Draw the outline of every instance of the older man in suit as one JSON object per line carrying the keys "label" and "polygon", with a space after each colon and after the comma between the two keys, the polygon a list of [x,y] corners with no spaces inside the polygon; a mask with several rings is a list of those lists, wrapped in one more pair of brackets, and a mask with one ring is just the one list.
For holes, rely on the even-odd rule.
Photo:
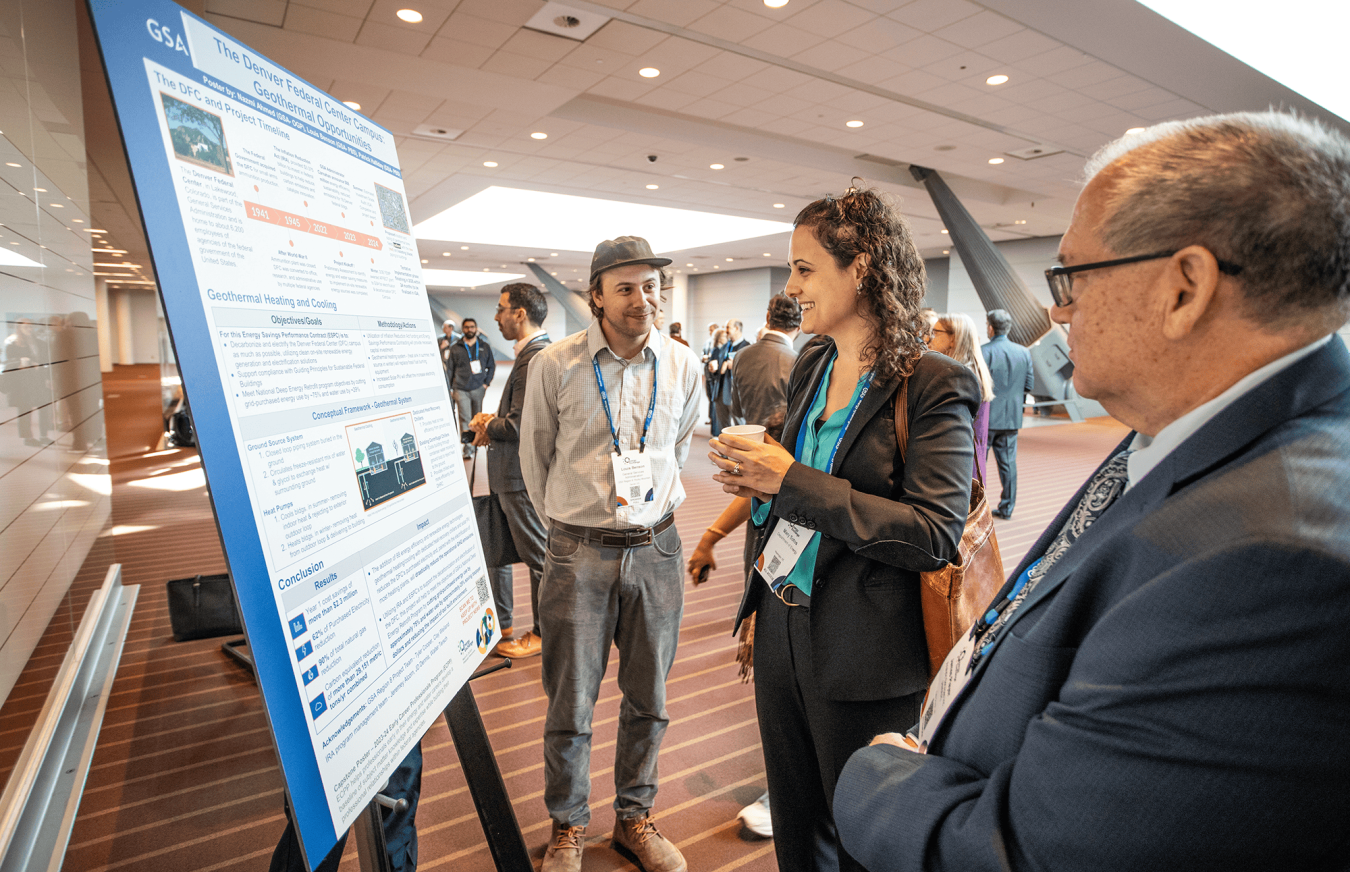
{"label": "older man in suit", "polygon": [[980,349],[993,381],[995,397],[990,406],[989,445],[995,455],[1001,486],[1000,501],[993,514],[1004,519],[1011,518],[1016,499],[1017,481],[1016,453],[1018,432],[1022,425],[1025,394],[1033,389],[1034,377],[1030,353],[1027,348],[1011,341],[1007,335],[1012,325],[1012,317],[1005,309],[994,309],[987,313],[987,328],[990,341]]}
{"label": "older man in suit", "polygon": [[755,344],[741,351],[731,366],[731,424],[763,424],[776,411],[787,405],[788,376],[792,375],[792,364],[797,363],[797,351],[791,346],[802,323],[802,306],[786,294],[777,294],[769,300],[769,309],[764,318],[764,333]]}
{"label": "older man in suit", "polygon": [[514,634],[514,603],[511,566],[491,568],[494,598],[498,608],[503,639],[493,648],[496,655],[518,659],[539,654],[542,648],[539,609],[539,590],[543,570],[546,532],[527,493],[519,460],[519,432],[526,392],[528,367],[533,357],[551,342],[541,326],[548,313],[547,301],[539,288],[529,283],[515,283],[504,286],[494,317],[504,338],[514,342],[515,359],[496,414],[480,413],[469,424],[475,433],[474,445],[488,447],[488,473],[490,490],[498,496],[516,552],[529,569],[533,628],[518,638]]}
{"label": "older man in suit", "polygon": [[1040,538],[988,611],[943,665],[910,738],[888,733],[853,755],[838,785],[834,809],[844,847],[871,870],[1344,870],[1348,845],[1350,682],[1350,356],[1336,332],[1350,311],[1350,141],[1313,122],[1271,111],[1166,123],[1106,146],[1093,160],[1050,279],[1054,320],[1068,325],[1075,387],[1134,429]]}

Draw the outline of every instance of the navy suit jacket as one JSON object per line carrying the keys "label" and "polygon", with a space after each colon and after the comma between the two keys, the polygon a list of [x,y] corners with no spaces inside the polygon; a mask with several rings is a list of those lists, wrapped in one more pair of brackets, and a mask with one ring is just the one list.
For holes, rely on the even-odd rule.
{"label": "navy suit jacket", "polygon": [[981,353],[990,371],[994,386],[995,399],[991,402],[989,430],[1016,430],[1022,427],[1024,404],[1024,394],[1034,390],[1034,375],[1030,353],[1026,347],[1013,342],[1005,335],[999,335],[981,347]]}
{"label": "navy suit jacket", "polygon": [[[1350,357],[1339,337],[1241,397],[1196,432],[1107,510],[1045,577],[1005,627],[937,732],[927,757],[884,744],[854,753],[838,784],[833,808],[843,846],[873,872],[888,870],[1290,870],[1345,869],[1350,861],[1350,415]],[[1080,490],[1011,576],[1041,556],[1079,498]]]}

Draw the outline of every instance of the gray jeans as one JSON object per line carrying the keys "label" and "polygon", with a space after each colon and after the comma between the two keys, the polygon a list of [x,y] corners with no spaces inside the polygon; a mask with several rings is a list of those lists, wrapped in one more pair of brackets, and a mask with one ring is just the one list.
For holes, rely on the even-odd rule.
{"label": "gray jeans", "polygon": [[614,766],[616,817],[631,818],[651,810],[658,788],[657,757],[668,722],[665,682],[675,658],[683,603],[683,564],[680,538],[674,524],[656,536],[654,544],[632,548],[602,547],[555,528],[549,534],[544,576],[539,599],[542,634],[542,678],[548,701],[544,740],[545,764],[545,803],[551,818],[566,826],[584,826],[590,822],[590,756],[593,711],[613,641],[619,649],[618,686],[622,694]]}
{"label": "gray jeans", "polygon": [[[482,411],[486,386],[471,390],[456,390],[451,393],[457,410],[461,432],[468,432],[469,424],[473,417]],[[470,458],[474,456],[477,449],[469,443],[463,443],[463,458]]]}
{"label": "gray jeans", "polygon": [[[534,633],[542,635],[540,625],[539,591],[545,562],[545,530],[526,491],[521,490],[497,493],[515,548],[522,561],[529,569]],[[494,599],[498,608],[499,624],[502,629],[514,627],[514,595],[510,565],[490,568]]]}

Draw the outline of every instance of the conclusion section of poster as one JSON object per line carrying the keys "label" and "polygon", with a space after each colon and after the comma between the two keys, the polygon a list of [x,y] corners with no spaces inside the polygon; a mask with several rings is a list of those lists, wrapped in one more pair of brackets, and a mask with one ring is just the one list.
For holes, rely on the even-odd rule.
{"label": "conclusion section of poster", "polygon": [[458,435],[438,355],[391,133],[167,0],[138,3],[91,1],[165,304],[201,443],[202,458],[306,852],[314,863],[323,856],[457,691],[497,637],[493,606],[460,455]]}

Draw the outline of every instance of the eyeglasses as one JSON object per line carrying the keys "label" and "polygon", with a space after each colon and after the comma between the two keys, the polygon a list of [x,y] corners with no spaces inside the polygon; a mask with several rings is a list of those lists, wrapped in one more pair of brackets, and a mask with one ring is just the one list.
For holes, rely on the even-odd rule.
{"label": "eyeglasses", "polygon": [[953,331],[938,327],[934,327],[931,332],[935,333],[941,333],[949,335],[953,335]]}
{"label": "eyeglasses", "polygon": [[495,314],[499,315],[504,313],[522,307],[507,306],[497,305],[495,309]]}
{"label": "eyeglasses", "polygon": [[[1060,307],[1067,307],[1073,303],[1073,274],[1081,272],[1170,257],[1177,253],[1179,249],[1106,261],[1070,266],[1055,266],[1044,271],[1054,303]],[[1230,275],[1239,275],[1244,267],[1223,260],[1215,259],[1220,271]]]}

